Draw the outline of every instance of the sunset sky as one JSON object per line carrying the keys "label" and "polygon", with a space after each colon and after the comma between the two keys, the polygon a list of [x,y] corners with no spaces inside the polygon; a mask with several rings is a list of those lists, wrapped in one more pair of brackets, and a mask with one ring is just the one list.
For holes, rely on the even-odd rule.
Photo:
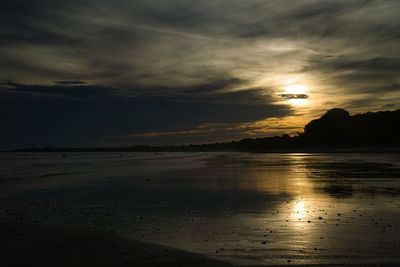
{"label": "sunset sky", "polygon": [[62,0],[3,0],[0,15],[0,114],[1,118],[0,149],[30,147],[32,142],[39,146],[87,146],[185,144],[224,141],[301,132],[307,122],[322,115],[326,110],[336,107],[346,108],[351,114],[369,111],[400,109],[400,0],[295,1],[291,0]]}

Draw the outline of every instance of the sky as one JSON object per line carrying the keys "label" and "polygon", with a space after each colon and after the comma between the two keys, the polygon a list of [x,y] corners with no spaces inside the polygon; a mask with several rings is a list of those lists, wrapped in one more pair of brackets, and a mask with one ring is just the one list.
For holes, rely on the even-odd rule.
{"label": "sky", "polygon": [[345,108],[352,114],[371,111],[400,109],[400,1],[394,0],[296,0],[60,0],[2,0],[0,18],[0,149],[6,149],[35,146],[69,147],[78,146],[114,146],[137,145],[193,144],[236,140],[302,132],[305,124],[335,107]]}

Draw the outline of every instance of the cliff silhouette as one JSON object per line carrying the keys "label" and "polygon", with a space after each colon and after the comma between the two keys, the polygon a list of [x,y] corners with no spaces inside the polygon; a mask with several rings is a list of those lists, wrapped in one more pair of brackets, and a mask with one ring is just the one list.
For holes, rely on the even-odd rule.
{"label": "cliff silhouette", "polygon": [[81,148],[35,148],[14,150],[17,152],[110,152],[114,151],[127,152],[131,151],[142,152],[164,152],[187,151],[236,151],[259,152],[294,152],[348,150],[346,151],[359,150],[365,148],[373,149],[377,148],[386,149],[400,148],[400,110],[392,111],[369,112],[361,114],[350,115],[348,111],[338,108],[334,108],[325,113],[323,116],[308,123],[304,128],[304,132],[294,136],[290,136],[286,134],[279,136],[260,138],[249,138],[231,142],[196,145],[164,146],[150,146]]}

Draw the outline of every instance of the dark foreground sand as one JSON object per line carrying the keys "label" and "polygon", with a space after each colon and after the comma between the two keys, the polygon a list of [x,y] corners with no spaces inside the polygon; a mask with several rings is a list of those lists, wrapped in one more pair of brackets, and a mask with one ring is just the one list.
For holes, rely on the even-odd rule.
{"label": "dark foreground sand", "polygon": [[0,237],[0,266],[75,266],[153,266],[233,266],[227,263],[211,259],[199,254],[190,253],[162,246],[127,239],[114,234],[94,229],[89,229],[54,226],[50,227],[36,226],[5,226],[4,224],[0,226],[1,233]]}
{"label": "dark foreground sand", "polygon": [[[212,259],[202,255],[162,246],[138,241],[130,240],[112,233],[90,228],[76,228],[64,226],[14,225],[0,223],[0,266],[39,266],[43,267],[70,266],[82,266],[89,267],[94,266],[98,267],[105,266],[182,266],[233,266],[232,264]],[[385,264],[379,266],[395,266],[397,265]],[[287,266],[293,266],[289,262]],[[335,265],[325,265],[328,266],[337,266]]]}

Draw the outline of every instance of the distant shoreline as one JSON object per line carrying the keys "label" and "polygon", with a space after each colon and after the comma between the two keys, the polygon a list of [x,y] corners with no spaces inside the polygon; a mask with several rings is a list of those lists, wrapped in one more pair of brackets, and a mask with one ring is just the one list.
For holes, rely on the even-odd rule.
{"label": "distant shoreline", "polygon": [[215,149],[208,149],[206,145],[201,145],[197,146],[176,146],[154,147],[104,147],[82,148],[44,148],[20,149],[5,151],[0,151],[0,153],[75,153],[82,153],[105,152],[103,153],[112,152],[136,152],[159,153],[184,152],[237,152],[260,153],[391,153],[400,154],[400,146],[377,146],[355,147],[308,147],[289,149],[275,149],[267,151],[261,150],[255,150]]}

